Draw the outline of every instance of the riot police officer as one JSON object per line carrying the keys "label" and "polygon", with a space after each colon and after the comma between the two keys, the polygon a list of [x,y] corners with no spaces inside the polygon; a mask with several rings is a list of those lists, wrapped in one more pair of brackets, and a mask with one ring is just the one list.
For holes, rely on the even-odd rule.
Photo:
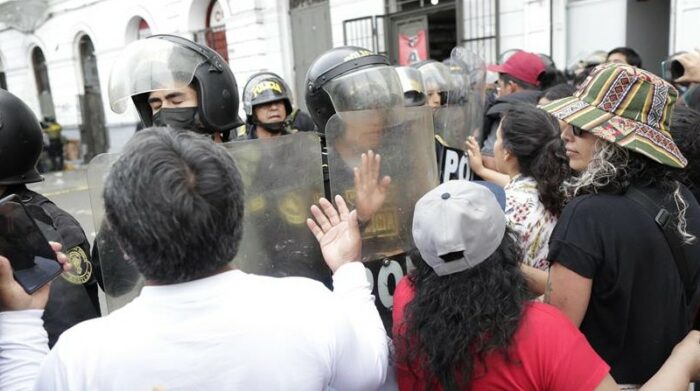
{"label": "riot police officer", "polygon": [[246,116],[246,129],[245,138],[250,139],[272,137],[279,135],[293,134],[299,131],[314,131],[314,123],[307,114],[292,105],[291,92],[286,82],[276,74],[271,72],[261,72],[252,76],[245,85],[243,92],[243,105]]}
{"label": "riot police officer", "polygon": [[243,124],[238,115],[238,89],[233,73],[221,56],[211,49],[181,37],[170,35],[155,35],[130,44],[119,57],[112,70],[109,82],[109,97],[112,110],[118,113],[125,112],[130,99],[135,106],[139,116],[145,127],[156,126],[168,126],[195,130],[200,133],[209,134],[217,142],[229,141],[231,131]]}
{"label": "riot police officer", "polygon": [[[319,131],[325,136],[329,184],[326,195],[342,194],[356,210],[362,228],[363,260],[373,279],[376,304],[388,330],[391,319],[390,312],[392,297],[390,278],[396,281],[406,272],[406,253],[410,248],[410,221],[414,204],[422,194],[438,184],[435,160],[431,111],[425,107],[405,107],[405,97],[400,78],[396,70],[385,57],[359,47],[338,47],[330,50],[318,57],[310,67],[306,77],[306,105]],[[381,153],[381,160],[376,157],[375,152]]]}
{"label": "riot police officer", "polygon": [[39,182],[44,179],[35,168],[43,146],[42,130],[38,121],[28,106],[18,98],[4,90],[0,89],[0,177],[0,195],[4,197],[11,194],[18,195],[28,211],[42,231],[47,239],[61,243],[72,267],[71,271],[65,272],[52,283],[49,301],[43,316],[44,326],[48,333],[50,347],[56,342],[61,333],[76,324],[85,320],[100,316],[97,283],[98,266],[92,263],[90,257],[90,245],[83,230],[75,218],[57,206],[47,198],[27,188],[26,184]]}

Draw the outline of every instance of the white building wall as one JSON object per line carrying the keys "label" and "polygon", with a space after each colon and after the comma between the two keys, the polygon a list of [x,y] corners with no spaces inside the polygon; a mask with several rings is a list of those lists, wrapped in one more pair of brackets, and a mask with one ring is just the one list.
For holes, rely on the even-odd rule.
{"label": "white building wall", "polygon": [[385,15],[384,0],[329,0],[333,47],[343,46],[344,42],[343,27],[343,21],[356,18],[368,16]]}
{"label": "white building wall", "polygon": [[696,48],[700,48],[700,0],[676,0],[674,4],[676,10],[672,10],[675,24],[675,29],[673,22],[671,26],[672,30],[670,48],[670,54],[675,52],[692,50]]}
{"label": "white building wall", "polygon": [[626,0],[580,0],[578,1],[570,1],[567,10],[567,64],[575,59],[597,50],[607,51],[619,46],[625,46],[626,38],[626,19],[627,11]]}
{"label": "white building wall", "polygon": [[[84,33],[90,37],[95,48],[106,121],[110,138],[110,151],[118,151],[132,134],[139,117],[133,109],[119,115],[110,110],[108,96],[108,84],[111,66],[123,48],[135,38],[134,16],[147,20],[153,34],[173,34],[192,39],[192,32],[204,28],[209,0],[116,0],[57,0],[49,2],[49,13],[54,15],[32,33],[27,34],[11,29],[0,30],[0,55],[10,91],[28,103],[39,117],[40,113],[30,51],[35,46],[40,46],[46,57],[51,88],[57,119],[64,127],[66,137],[79,138],[78,125],[81,119],[77,96],[84,90],[79,60],[78,40]],[[240,93],[249,75],[264,70],[276,72],[288,80],[293,80],[288,11],[288,0],[219,0],[225,14],[230,65],[239,84]]]}

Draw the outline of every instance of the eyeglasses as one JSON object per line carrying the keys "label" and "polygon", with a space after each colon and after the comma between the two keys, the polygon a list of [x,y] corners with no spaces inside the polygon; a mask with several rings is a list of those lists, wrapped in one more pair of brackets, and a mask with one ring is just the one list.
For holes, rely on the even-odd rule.
{"label": "eyeglasses", "polygon": [[574,136],[578,137],[582,137],[584,130],[579,127],[577,127],[572,125],[572,132]]}

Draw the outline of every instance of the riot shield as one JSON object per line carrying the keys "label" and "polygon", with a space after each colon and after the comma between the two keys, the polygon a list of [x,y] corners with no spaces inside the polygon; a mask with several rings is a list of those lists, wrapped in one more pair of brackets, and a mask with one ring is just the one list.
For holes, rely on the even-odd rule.
{"label": "riot shield", "polygon": [[481,138],[481,129],[483,122],[486,68],[483,60],[477,55],[464,48],[457,47],[452,50],[451,58],[447,61],[453,83],[453,88],[447,92],[446,102],[434,112],[435,133],[438,144],[438,155],[439,169],[441,182],[453,179],[471,179],[471,173],[468,166],[468,160],[464,152],[465,147],[464,143],[469,136],[476,136],[479,142]]}
{"label": "riot shield", "polygon": [[244,233],[238,254],[233,262],[236,267],[246,272],[277,277],[292,276],[302,276],[315,279],[331,286],[331,272],[324,262],[318,243],[306,225],[306,219],[309,215],[309,207],[325,194],[321,167],[320,139],[318,135],[304,132],[280,137],[234,142],[225,145],[236,161],[245,187],[245,204]]}
{"label": "riot shield", "polygon": [[[305,222],[310,213],[308,208],[324,194],[319,135],[311,133],[299,133],[289,136],[235,142],[224,145],[235,160],[244,182],[245,198],[244,233],[237,256],[232,262],[233,266],[246,272],[279,277],[288,276],[301,276],[313,278],[331,286],[331,272],[324,262],[317,241],[307,227]],[[95,224],[100,230],[95,240],[99,252],[108,312],[113,311],[128,303],[138,295],[143,284],[143,278],[133,264],[129,262],[103,219],[104,211],[102,192],[107,173],[119,155],[105,154],[94,158],[88,169],[88,180]]]}
{"label": "riot shield", "polygon": [[372,217],[362,232],[363,244],[363,261],[371,261],[407,252],[412,246],[411,230],[413,209],[417,199],[438,184],[431,112],[427,106],[420,107],[340,112],[331,117],[326,126],[329,174],[331,194],[342,194],[353,208],[357,205],[357,194],[355,190],[353,168],[359,167],[361,155],[371,150],[381,155],[381,176],[389,175],[392,181],[384,204]]}
{"label": "riot shield", "polygon": [[93,254],[99,258],[102,271],[103,285],[106,301],[107,311],[111,312],[121,307],[131,301],[139,294],[144,282],[143,278],[134,265],[128,260],[104,219],[104,205],[102,196],[105,180],[111,167],[120,155],[116,154],[102,154],[97,156],[90,162],[87,172],[87,178],[94,223],[99,229],[93,244]]}

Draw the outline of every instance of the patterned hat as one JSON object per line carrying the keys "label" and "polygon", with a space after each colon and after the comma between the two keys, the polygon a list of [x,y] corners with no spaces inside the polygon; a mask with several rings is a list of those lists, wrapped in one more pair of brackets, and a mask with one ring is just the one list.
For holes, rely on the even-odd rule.
{"label": "patterned hat", "polygon": [[587,131],[603,139],[642,154],[659,163],[672,167],[683,168],[688,163],[677,147],[670,135],[671,112],[678,95],[677,90],[661,78],[638,68],[622,64],[608,63],[595,68],[573,96],[557,100],[542,107],[546,111],[562,121]]}

